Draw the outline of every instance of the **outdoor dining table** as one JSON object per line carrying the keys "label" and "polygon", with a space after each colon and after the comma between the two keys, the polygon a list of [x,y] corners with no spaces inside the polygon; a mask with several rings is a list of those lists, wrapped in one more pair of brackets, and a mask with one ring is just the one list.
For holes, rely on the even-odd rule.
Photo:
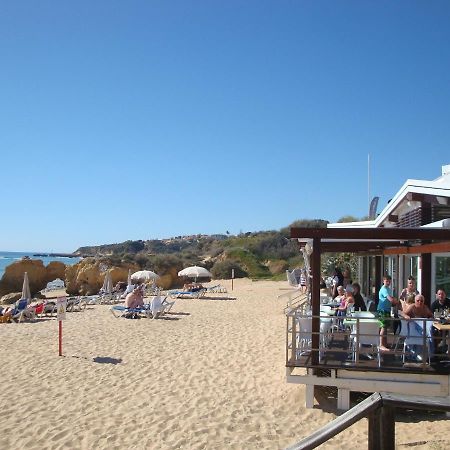
{"label": "outdoor dining table", "polygon": [[356,319],[362,320],[366,323],[378,322],[378,320],[375,316],[375,315],[369,312],[363,312],[366,314],[361,315],[361,313],[355,312],[348,316],[343,320],[343,325],[346,327],[352,327],[357,324],[358,320]]}
{"label": "outdoor dining table", "polygon": [[447,352],[446,350],[447,355],[450,355],[450,323],[446,323],[444,324],[440,322],[433,322],[433,328],[434,326],[437,330],[442,331],[445,333],[443,339],[445,339],[445,340],[447,347]]}

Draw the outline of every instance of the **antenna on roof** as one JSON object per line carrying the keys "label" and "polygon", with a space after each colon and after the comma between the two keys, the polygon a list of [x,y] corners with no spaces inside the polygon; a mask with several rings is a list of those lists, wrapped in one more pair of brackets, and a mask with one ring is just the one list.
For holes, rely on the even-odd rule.
{"label": "antenna on roof", "polygon": [[370,153],[368,153],[367,158],[367,177],[368,183],[367,188],[368,196],[368,200],[369,216],[370,214],[370,205],[371,201],[370,194]]}

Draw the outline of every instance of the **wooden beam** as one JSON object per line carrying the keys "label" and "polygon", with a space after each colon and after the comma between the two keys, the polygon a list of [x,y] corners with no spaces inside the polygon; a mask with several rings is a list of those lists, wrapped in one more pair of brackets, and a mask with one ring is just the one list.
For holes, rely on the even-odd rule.
{"label": "wooden beam", "polygon": [[[397,254],[410,254],[433,253],[441,253],[450,252],[450,241],[446,242],[442,242],[420,245],[414,246],[394,247],[390,248],[386,248],[382,251],[384,255]],[[449,239],[450,237],[450,230],[449,233]]]}
{"label": "wooden beam", "polygon": [[408,192],[405,197],[407,201],[416,201],[420,202],[424,201],[424,194],[420,193],[412,192]]}
{"label": "wooden beam", "polygon": [[359,242],[338,241],[336,242],[322,242],[322,253],[351,252],[349,253],[364,252],[378,252],[378,254],[381,254],[386,246],[393,245],[397,247],[401,246],[400,241],[386,242],[373,241]]}
{"label": "wooden beam", "polygon": [[390,393],[384,393],[381,394],[383,405],[391,405],[399,408],[410,409],[433,410],[433,411],[450,412],[450,398],[418,396],[409,396]]}
{"label": "wooden beam", "polygon": [[291,238],[309,239],[316,238],[322,239],[353,240],[369,239],[370,240],[381,240],[390,239],[402,241],[419,240],[449,240],[450,233],[448,229],[430,228],[291,228]]}
{"label": "wooden beam", "polygon": [[287,448],[287,450],[309,450],[317,447],[350,426],[374,411],[382,405],[381,394],[375,393],[368,398],[315,432],[311,435],[294,445]]}

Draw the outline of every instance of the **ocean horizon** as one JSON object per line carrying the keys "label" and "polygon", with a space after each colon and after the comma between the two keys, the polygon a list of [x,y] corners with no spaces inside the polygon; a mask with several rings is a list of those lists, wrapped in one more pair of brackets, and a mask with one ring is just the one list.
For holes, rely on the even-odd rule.
{"label": "ocean horizon", "polygon": [[0,279],[3,275],[6,267],[11,264],[22,259],[23,257],[27,256],[31,259],[36,259],[42,260],[46,267],[49,263],[53,261],[59,261],[67,265],[71,265],[75,264],[82,259],[79,257],[73,257],[51,256],[33,256],[36,255],[40,255],[42,254],[47,255],[54,252],[10,252],[0,251]]}

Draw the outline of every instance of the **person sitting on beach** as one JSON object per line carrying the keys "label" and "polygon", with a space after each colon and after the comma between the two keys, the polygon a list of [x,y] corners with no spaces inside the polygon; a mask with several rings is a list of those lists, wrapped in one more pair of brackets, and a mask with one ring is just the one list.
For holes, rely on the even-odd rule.
{"label": "person sitting on beach", "polygon": [[0,322],[7,322],[11,319],[14,309],[15,308],[9,307],[5,307],[7,308],[0,307]]}
{"label": "person sitting on beach", "polygon": [[118,281],[114,287],[112,292],[115,293],[122,293],[126,290],[127,286],[127,282],[119,281]]}
{"label": "person sitting on beach", "polygon": [[191,283],[186,283],[185,285],[184,283],[183,290],[186,291],[193,292],[197,292],[205,288],[201,285],[203,284]]}
{"label": "person sitting on beach", "polygon": [[361,288],[359,284],[355,282],[351,286],[353,287],[353,291],[354,303],[355,311],[367,311],[367,308],[363,298],[361,294]]}
{"label": "person sitting on beach", "polygon": [[403,317],[408,320],[414,318],[432,318],[433,314],[429,308],[425,304],[424,296],[418,293],[415,297],[414,304],[408,306],[402,313]]}
{"label": "person sitting on beach", "polygon": [[144,305],[144,290],[142,285],[137,285],[133,290],[131,293],[127,294],[126,298],[125,299],[125,306],[128,308],[135,308],[140,307]]}

